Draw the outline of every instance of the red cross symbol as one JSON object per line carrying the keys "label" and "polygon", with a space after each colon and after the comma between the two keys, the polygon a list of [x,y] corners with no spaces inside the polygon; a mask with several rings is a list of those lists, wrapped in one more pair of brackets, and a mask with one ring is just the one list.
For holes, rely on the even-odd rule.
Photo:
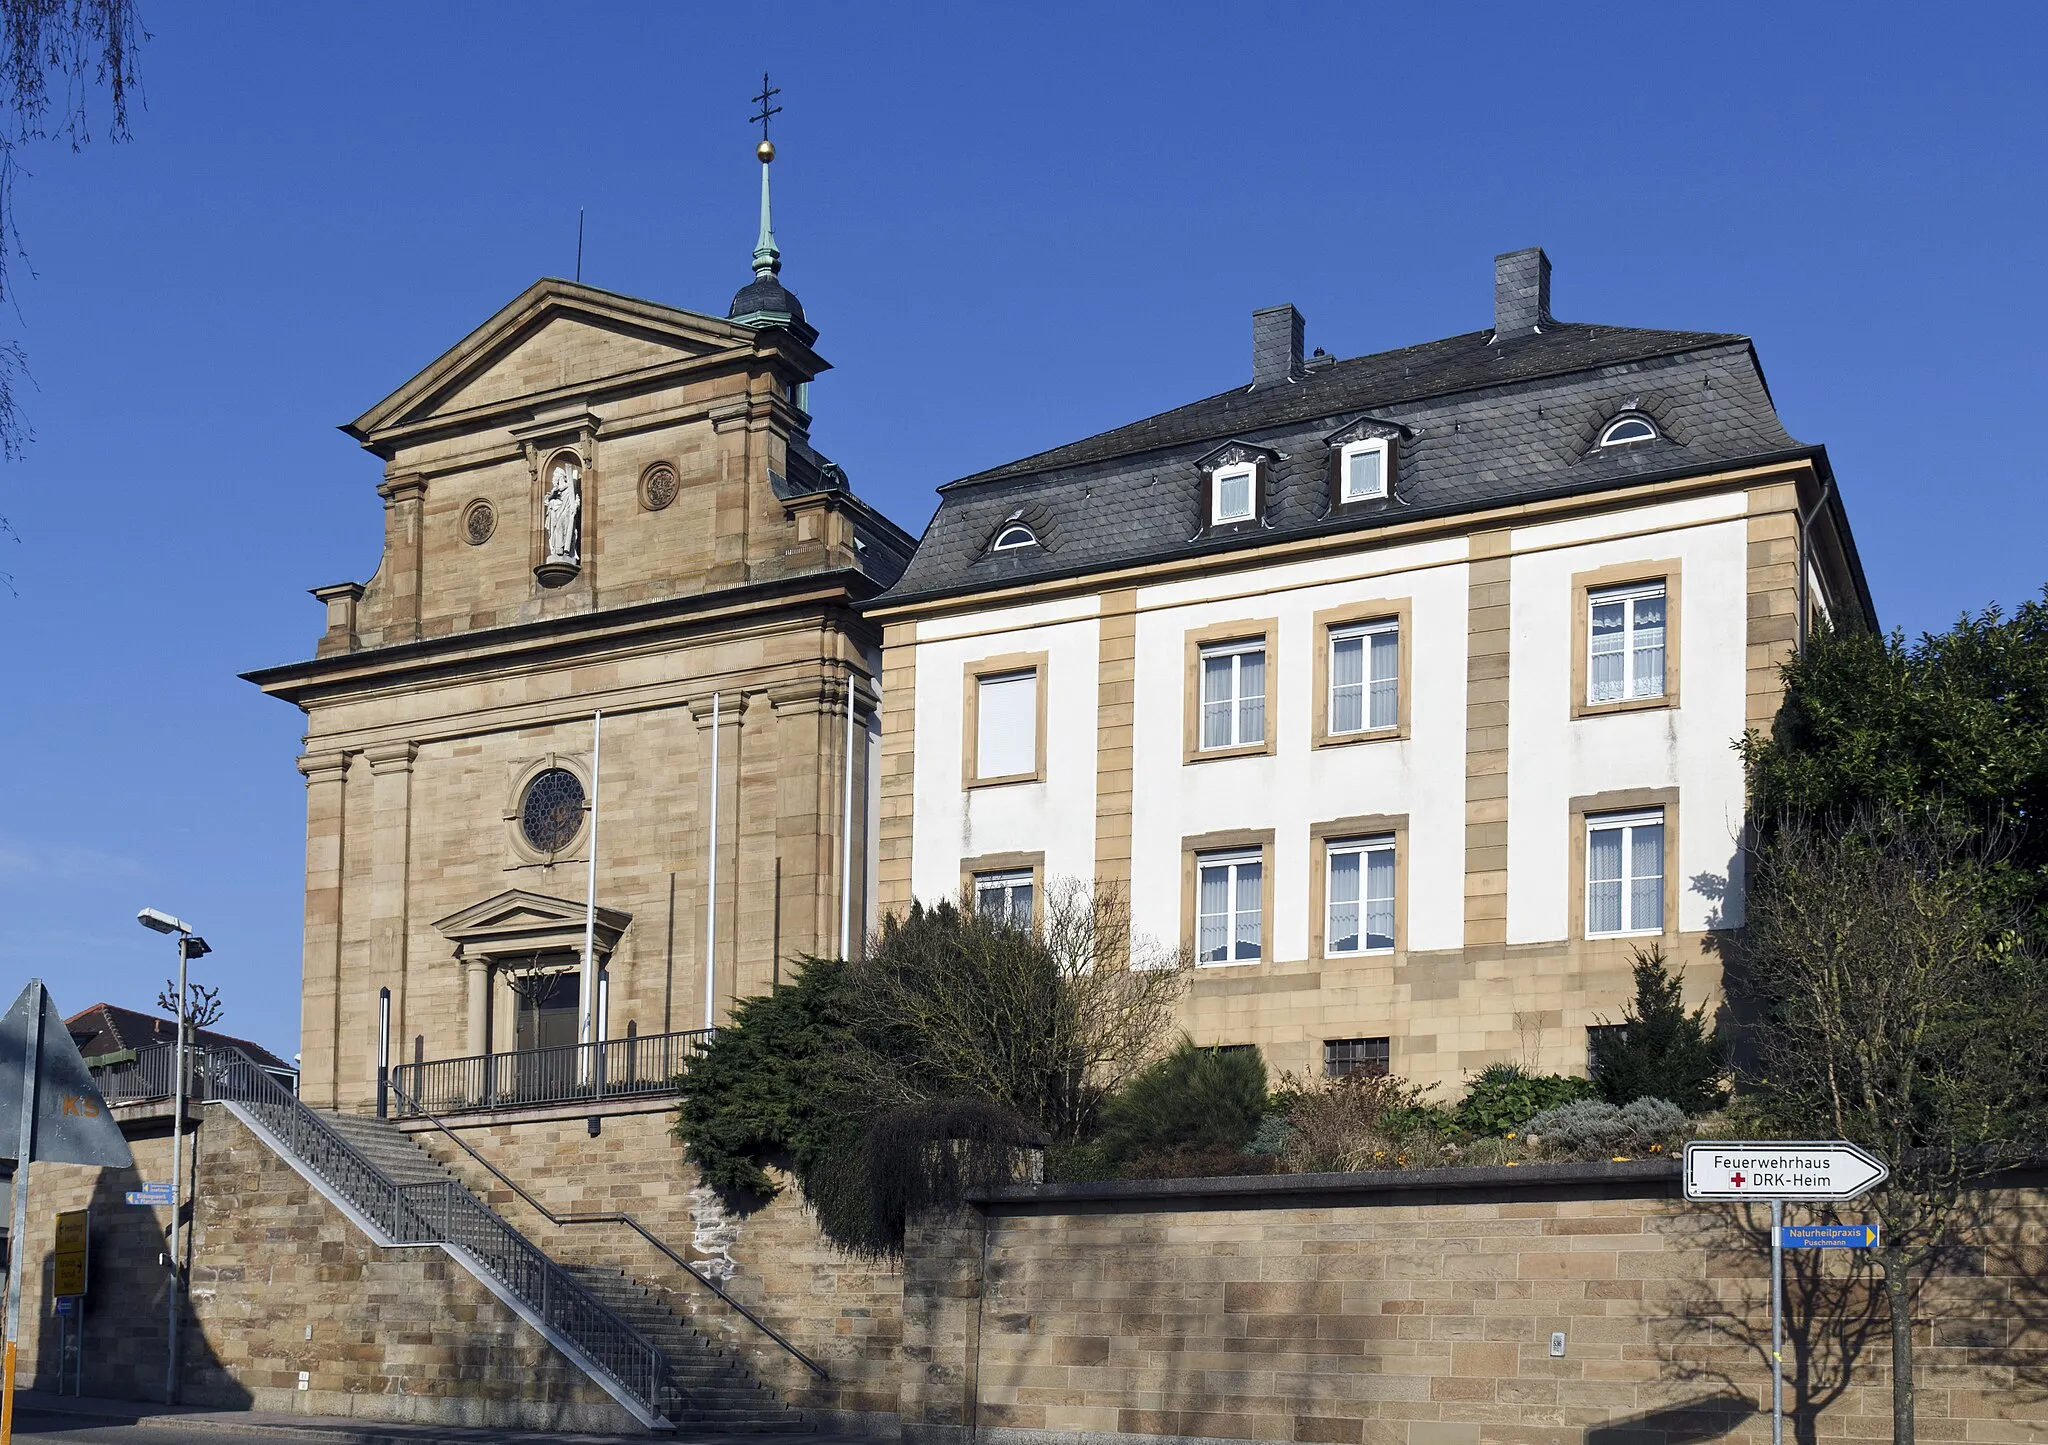
{"label": "red cross symbol", "polygon": [[1741,1172],[1737,1172],[1732,1175],[1732,1183],[1739,1188],[1744,1184],[1744,1176]]}

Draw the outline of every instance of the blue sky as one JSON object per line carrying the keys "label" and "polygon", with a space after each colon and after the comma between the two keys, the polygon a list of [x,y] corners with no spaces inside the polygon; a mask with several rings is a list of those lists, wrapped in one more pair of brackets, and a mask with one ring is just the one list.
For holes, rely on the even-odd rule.
{"label": "blue sky", "polygon": [[0,815],[0,992],[40,972],[68,1012],[100,998],[147,1006],[172,954],[131,920],[145,903],[196,922],[219,951],[202,966],[229,1003],[223,1028],[295,1049],[303,847],[298,714],[236,679],[240,671],[308,656],[322,620],[307,586],[369,576],[379,548],[378,464],[334,429],[409,378],[538,276],[571,271],[579,206],[587,206],[586,281],[719,315],[748,272],[757,179],[746,118],[764,67],[782,87],[776,213],[787,269],[836,368],[814,387],[815,438],[870,498],[917,531],[942,481],[1242,382],[1253,308],[1291,300],[1307,314],[1309,344],[1350,356],[1486,326],[1494,253],[1541,243],[1555,261],[1554,308],[1565,319],[1751,334],[1792,434],[1830,448],[1884,622],[1916,632],[2048,581],[2035,424],[2047,371],[2040,7],[1857,8],[1580,6],[1234,6],[178,5],[143,0],[149,40],[132,144],[36,152],[17,196],[27,258],[1,329],[29,350],[34,447],[0,472],[0,507],[20,541],[0,540],[0,731],[17,804]]}

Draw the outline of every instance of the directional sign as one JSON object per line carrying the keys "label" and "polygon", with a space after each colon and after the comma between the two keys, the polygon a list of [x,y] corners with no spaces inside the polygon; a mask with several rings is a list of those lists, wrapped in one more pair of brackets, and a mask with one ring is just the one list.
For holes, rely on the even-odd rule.
{"label": "directional sign", "polygon": [[89,1228],[90,1210],[80,1209],[56,1214],[55,1247],[53,1253],[53,1294],[60,1297],[81,1296],[87,1292]]}
{"label": "directional sign", "polygon": [[1783,1226],[1778,1229],[1778,1242],[1781,1248],[1876,1248],[1880,1242],[1880,1227],[1874,1224]]}
{"label": "directional sign", "polygon": [[145,1206],[169,1206],[173,1203],[171,1183],[167,1182],[144,1182],[139,1190],[125,1191],[125,1202],[130,1205]]}
{"label": "directional sign", "polygon": [[1857,1198],[1889,1177],[1888,1166],[1857,1145],[1841,1141],[1762,1142],[1696,1141],[1686,1144],[1684,1159],[1684,1194],[1689,1200],[1774,1200],[1844,1201]]}
{"label": "directional sign", "polygon": [[133,1160],[126,1140],[95,1085],[48,992],[31,982],[0,1021],[0,1153],[10,1158],[18,1151],[23,1094],[24,1063],[30,1050],[34,1002],[39,996],[42,1016],[36,1074],[32,1160],[126,1168]]}

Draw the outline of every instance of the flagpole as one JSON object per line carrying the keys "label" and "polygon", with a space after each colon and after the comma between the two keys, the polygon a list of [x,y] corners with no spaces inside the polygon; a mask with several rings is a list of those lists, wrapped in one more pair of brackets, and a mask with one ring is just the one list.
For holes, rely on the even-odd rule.
{"label": "flagpole", "polygon": [[[597,1043],[596,1028],[597,967],[594,952],[594,924],[599,818],[601,732],[602,710],[594,712],[589,841],[586,892],[586,914],[581,959],[579,1043],[588,1046]],[[595,1050],[587,1049],[584,1055],[586,1074],[594,1076]]]}
{"label": "flagpole", "polygon": [[45,1006],[43,984],[38,977],[29,982],[29,1011],[22,1068],[19,1123],[12,1196],[7,1299],[5,1317],[4,1380],[0,1380],[0,1445],[11,1445],[17,1361],[22,1266],[26,1256],[26,1197],[35,1123],[39,1108],[38,1090]]}

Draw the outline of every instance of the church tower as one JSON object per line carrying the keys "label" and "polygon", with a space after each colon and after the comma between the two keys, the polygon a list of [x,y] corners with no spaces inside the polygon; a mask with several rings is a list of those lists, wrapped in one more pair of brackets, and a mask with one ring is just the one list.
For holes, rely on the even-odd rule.
{"label": "church tower", "polygon": [[391,1065],[428,1064],[411,1081],[460,1076],[513,1104],[548,1087],[476,1061],[522,1050],[531,1059],[589,1036],[635,1040],[632,1056],[669,1069],[676,1035],[724,1020],[735,998],[766,991],[791,956],[858,948],[871,908],[868,824],[880,639],[857,609],[901,574],[914,540],[859,498],[810,440],[809,383],[827,367],[798,298],[783,285],[768,203],[771,161],[763,119],[761,224],[753,275],[722,318],[554,278],[541,280],[344,429],[381,462],[384,552],[371,579],[316,588],[327,623],[310,660],[248,674],[252,683],[305,711],[308,804],[302,1042],[303,1092],[315,1107],[366,1108],[375,1097],[381,994],[389,991]]}

